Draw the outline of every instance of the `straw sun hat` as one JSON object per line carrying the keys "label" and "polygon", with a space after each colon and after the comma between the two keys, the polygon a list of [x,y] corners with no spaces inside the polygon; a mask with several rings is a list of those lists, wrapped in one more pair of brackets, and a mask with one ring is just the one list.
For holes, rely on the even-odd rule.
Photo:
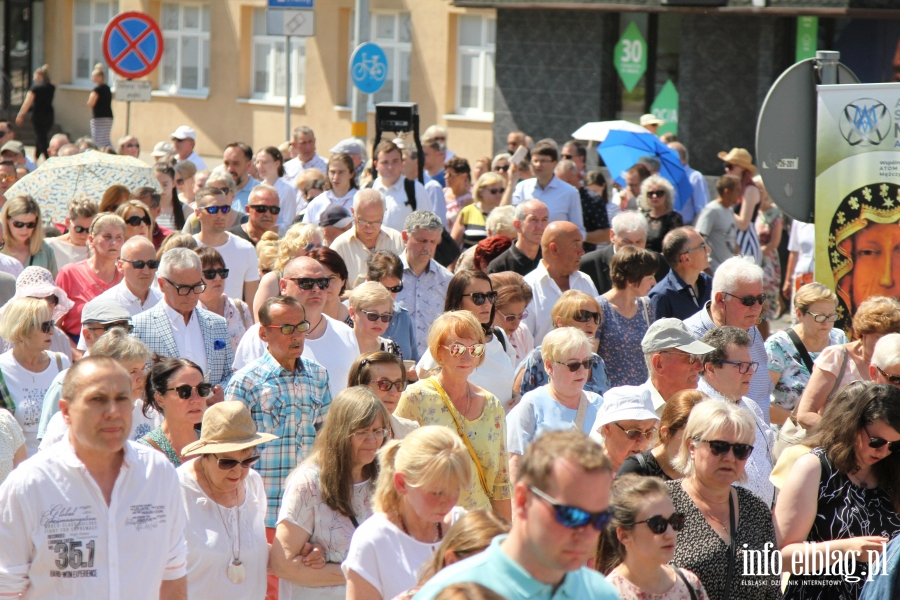
{"label": "straw sun hat", "polygon": [[199,440],[185,447],[182,452],[182,456],[233,452],[245,449],[277,439],[275,435],[258,432],[249,410],[241,401],[226,401],[215,404],[207,409],[202,420],[202,432]]}
{"label": "straw sun hat", "polygon": [[725,162],[739,166],[749,171],[751,175],[755,175],[757,170],[753,163],[752,155],[745,148],[733,148],[727,153],[723,151],[718,153],[718,157]]}

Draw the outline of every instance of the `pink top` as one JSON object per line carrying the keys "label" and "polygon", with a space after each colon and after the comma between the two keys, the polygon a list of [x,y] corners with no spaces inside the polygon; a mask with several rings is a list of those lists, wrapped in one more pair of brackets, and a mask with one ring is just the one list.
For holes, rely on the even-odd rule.
{"label": "pink top", "polygon": [[[651,594],[636,586],[619,574],[619,566],[606,577],[607,581],[615,587],[619,594],[621,600],[691,600],[691,596],[683,580],[676,575],[674,585],[666,592],[662,594]],[[680,570],[694,589],[697,600],[708,600],[708,596],[699,579],[694,573],[686,569]]]}
{"label": "pink top", "polygon": [[81,335],[81,316],[84,305],[88,302],[122,281],[122,274],[116,269],[115,278],[111,283],[107,283],[100,279],[89,265],[87,260],[78,262],[65,265],[59,272],[56,279],[56,283],[68,296],[74,303],[73,308],[59,321],[58,326],[67,333],[74,336]]}
{"label": "pink top", "polygon": [[[820,369],[828,372],[838,378],[839,376],[838,372],[844,359],[845,346],[841,345],[830,346],[825,348],[814,361],[814,365]],[[860,372],[857,364],[850,355],[847,360],[847,365],[844,371],[840,376],[840,383],[837,389],[839,390],[848,384],[854,381],[870,381],[868,370],[864,372]]]}

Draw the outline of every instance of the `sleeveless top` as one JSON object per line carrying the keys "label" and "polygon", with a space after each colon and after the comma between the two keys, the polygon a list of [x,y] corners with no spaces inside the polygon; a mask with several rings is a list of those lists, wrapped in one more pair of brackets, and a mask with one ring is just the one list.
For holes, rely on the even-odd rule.
{"label": "sleeveless top", "polygon": [[139,443],[149,446],[155,449],[159,449],[170,461],[176,468],[182,464],[178,457],[177,453],[163,432],[161,428],[157,428],[138,440]]}
{"label": "sleeveless top", "polygon": [[52,105],[55,92],[55,86],[45,82],[33,84],[30,91],[34,94],[34,101],[32,105],[32,113],[34,118],[43,119],[52,118],[54,114],[53,103]]}
{"label": "sleeveless top", "polygon": [[113,118],[113,115],[111,107],[112,96],[110,87],[105,83],[96,86],[93,90],[99,96],[92,110],[94,119],[103,118]]}

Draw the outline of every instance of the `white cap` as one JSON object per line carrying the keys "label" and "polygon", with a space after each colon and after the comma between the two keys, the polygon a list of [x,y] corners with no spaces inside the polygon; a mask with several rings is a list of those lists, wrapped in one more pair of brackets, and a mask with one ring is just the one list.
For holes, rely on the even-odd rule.
{"label": "white cap", "polygon": [[653,408],[653,403],[650,391],[642,386],[620,386],[609,390],[603,396],[603,403],[597,415],[590,434],[595,441],[602,441],[602,436],[599,432],[600,428],[605,424],[628,420],[660,420]]}
{"label": "white cap", "polygon": [[170,136],[170,138],[181,140],[187,139],[196,140],[196,133],[194,129],[188,126],[179,126]]}
{"label": "white cap", "polygon": [[163,141],[157,143],[151,153],[152,156],[156,157],[160,157],[165,156],[168,154],[174,153],[174,147],[172,143],[167,141]]}

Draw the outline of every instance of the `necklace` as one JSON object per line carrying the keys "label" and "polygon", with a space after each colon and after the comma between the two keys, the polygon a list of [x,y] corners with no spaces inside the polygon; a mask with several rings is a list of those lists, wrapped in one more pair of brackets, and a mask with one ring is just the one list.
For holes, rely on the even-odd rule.
{"label": "necklace", "polygon": [[[407,528],[405,521],[402,516],[398,511],[397,515],[401,525],[403,532],[412,537]],[[436,524],[437,534],[436,538],[433,542],[437,542],[441,540],[443,536],[442,528],[442,524],[443,523],[439,522]]]}
{"label": "necklace", "polygon": [[[240,558],[241,543],[240,522],[240,505],[236,505],[237,518],[235,526],[236,532],[235,536],[237,541],[236,547],[232,536],[226,523],[218,502],[210,497],[210,499],[215,506],[228,538],[231,544],[232,552],[232,560],[227,569],[226,573],[229,580],[235,584],[240,584],[246,579],[246,569]],[[204,471],[203,475],[212,490],[212,484]],[[239,500],[239,491],[236,489],[236,500]]]}
{"label": "necklace", "polygon": [[[704,496],[703,495],[696,484],[692,478],[691,485],[694,489],[698,496],[704,500],[708,505],[722,505],[727,504],[728,500],[721,502],[715,502],[711,501]],[[729,493],[730,495],[730,490]]]}
{"label": "necklace", "polygon": [[324,319],[324,312],[320,317],[319,321],[317,323],[308,333],[313,333],[323,321]]}

